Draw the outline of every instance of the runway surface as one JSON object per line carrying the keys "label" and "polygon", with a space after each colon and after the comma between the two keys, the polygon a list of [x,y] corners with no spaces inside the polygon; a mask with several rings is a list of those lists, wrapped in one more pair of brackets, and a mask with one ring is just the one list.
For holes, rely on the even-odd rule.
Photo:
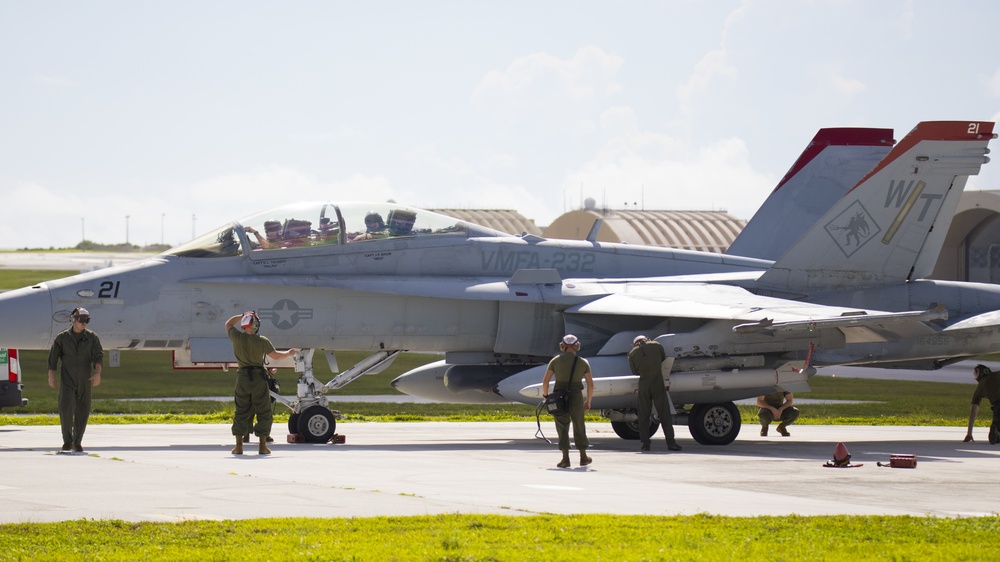
{"label": "runway surface", "polygon": [[[557,469],[557,448],[535,437],[535,423],[339,423],[346,444],[274,444],[272,456],[258,456],[253,442],[242,457],[232,456],[228,425],[91,425],[85,437],[86,455],[58,455],[59,428],[0,426],[0,522],[43,522],[84,518],[161,521],[274,517],[334,517],[460,513],[532,514],[541,513],[685,514],[708,513],[731,516],[853,514],[972,516],[998,513],[1000,502],[1000,445],[987,445],[985,428],[977,429],[977,443],[961,443],[965,428],[906,427],[791,426],[792,437],[759,437],[755,426],[746,426],[735,443],[720,447],[702,446],[691,440],[685,427],[677,427],[682,452],[666,452],[663,441],[655,440],[652,453],[638,453],[638,442],[620,440],[606,423],[588,424],[593,465],[580,468],[575,450],[571,469]],[[858,468],[825,468],[837,443],[844,442]],[[879,468],[893,452],[918,455],[916,469]],[[555,437],[550,420],[541,425],[548,436]]]}

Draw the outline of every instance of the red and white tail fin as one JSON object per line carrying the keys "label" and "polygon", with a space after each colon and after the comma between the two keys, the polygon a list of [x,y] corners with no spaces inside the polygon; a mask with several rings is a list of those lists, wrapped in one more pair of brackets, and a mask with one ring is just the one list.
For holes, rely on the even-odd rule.
{"label": "red and white tail fin", "polygon": [[982,165],[989,161],[987,144],[994,138],[994,123],[973,121],[921,122],[845,196],[829,209],[757,282],[764,287],[800,293],[836,289],[894,284],[926,275],[933,267],[968,177],[978,173]]}
{"label": "red and white tail fin", "polygon": [[890,151],[894,142],[892,129],[861,128],[824,128],[817,133],[796,161],[728,249],[727,254],[773,260],[777,260],[793,244]]}

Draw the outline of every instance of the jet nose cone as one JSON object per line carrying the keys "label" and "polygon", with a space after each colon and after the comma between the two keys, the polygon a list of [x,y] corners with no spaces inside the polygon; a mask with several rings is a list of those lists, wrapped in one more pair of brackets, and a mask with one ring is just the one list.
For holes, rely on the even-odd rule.
{"label": "jet nose cone", "polygon": [[0,293],[0,347],[27,349],[49,349],[51,342],[53,321],[51,300],[48,289],[43,285],[36,286]]}

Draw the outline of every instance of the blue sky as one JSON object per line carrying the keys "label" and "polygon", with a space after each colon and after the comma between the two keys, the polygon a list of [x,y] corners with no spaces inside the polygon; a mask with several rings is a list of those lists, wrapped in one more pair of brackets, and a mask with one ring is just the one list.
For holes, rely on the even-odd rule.
{"label": "blue sky", "polygon": [[[5,217],[0,223],[0,248],[74,246],[83,236],[101,242],[148,243],[176,244],[242,216],[295,201],[395,201],[422,207],[514,208],[543,226],[588,197],[613,208],[722,209],[748,219],[821,126],[893,127],[898,140],[921,120],[997,120],[1000,116],[1000,51],[996,39],[1000,3],[992,1],[748,0],[627,1],[389,2],[136,1],[30,2],[0,0],[0,187]],[[1000,189],[1000,163],[993,162],[966,189]]]}

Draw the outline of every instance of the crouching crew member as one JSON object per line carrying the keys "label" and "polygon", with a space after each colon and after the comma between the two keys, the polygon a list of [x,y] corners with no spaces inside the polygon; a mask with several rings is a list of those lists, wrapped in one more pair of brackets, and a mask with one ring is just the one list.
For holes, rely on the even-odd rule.
{"label": "crouching crew member", "polygon": [[778,391],[757,397],[757,405],[760,409],[758,415],[761,426],[760,436],[767,436],[770,423],[775,420],[780,420],[777,430],[783,437],[791,436],[786,427],[796,421],[799,416],[800,412],[793,404],[793,393],[784,391]]}

